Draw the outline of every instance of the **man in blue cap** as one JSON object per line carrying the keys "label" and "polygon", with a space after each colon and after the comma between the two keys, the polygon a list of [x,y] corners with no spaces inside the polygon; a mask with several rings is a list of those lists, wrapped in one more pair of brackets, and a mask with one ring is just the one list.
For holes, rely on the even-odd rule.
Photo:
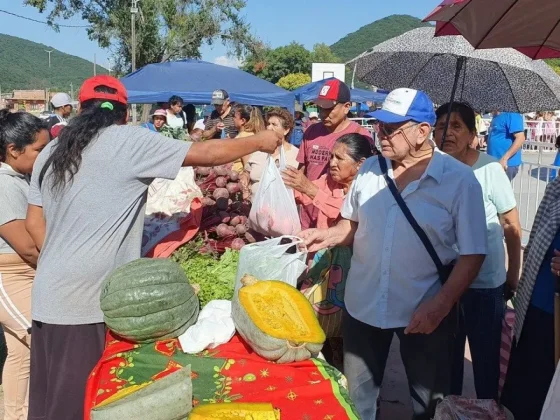
{"label": "man in blue cap", "polygon": [[[378,134],[382,155],[370,158],[363,163],[348,193],[341,211],[341,222],[327,230],[310,229],[301,233],[310,252],[339,245],[353,245],[353,255],[345,289],[344,344],[344,372],[348,379],[350,395],[362,419],[375,419],[379,394],[391,343],[395,333],[399,338],[401,356],[406,370],[413,403],[414,419],[432,419],[436,405],[450,390],[450,367],[454,305],[476,277],[487,252],[486,220],[481,188],[470,168],[437,149],[429,137],[436,120],[433,103],[425,93],[411,89],[396,89],[388,95],[381,109],[372,114],[379,121]],[[423,233],[423,240],[413,227],[415,222]],[[407,219],[405,212],[413,217]]]}

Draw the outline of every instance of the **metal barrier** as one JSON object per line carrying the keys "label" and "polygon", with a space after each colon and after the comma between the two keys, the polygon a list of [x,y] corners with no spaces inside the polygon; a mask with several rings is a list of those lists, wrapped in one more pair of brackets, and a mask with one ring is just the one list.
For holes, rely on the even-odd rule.
{"label": "metal barrier", "polygon": [[544,195],[547,185],[555,179],[558,175],[559,167],[552,165],[555,155],[551,153],[551,144],[547,142],[537,142],[527,141],[524,145],[523,159],[518,174],[514,179],[512,183],[517,203],[523,235],[523,244],[526,244],[539,205]]}

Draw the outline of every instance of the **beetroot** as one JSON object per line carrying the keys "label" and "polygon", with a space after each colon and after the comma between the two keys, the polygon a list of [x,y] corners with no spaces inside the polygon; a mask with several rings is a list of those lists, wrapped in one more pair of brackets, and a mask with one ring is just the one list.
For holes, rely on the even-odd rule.
{"label": "beetroot", "polygon": [[216,206],[218,209],[219,210],[225,211],[229,208],[228,199],[221,197],[216,200]]}
{"label": "beetroot", "polygon": [[237,182],[239,178],[239,173],[235,171],[229,171],[229,179],[233,182]]}
{"label": "beetroot", "polygon": [[195,169],[195,173],[202,176],[208,176],[210,173],[211,169],[207,167],[196,167]]}
{"label": "beetroot", "polygon": [[253,235],[248,232],[246,232],[245,235],[245,239],[250,243],[255,243],[256,241],[256,240]]}
{"label": "beetroot", "polygon": [[248,218],[246,216],[242,215],[240,217],[240,223],[244,225],[246,225],[248,220]]}
{"label": "beetroot", "polygon": [[221,219],[221,222],[225,224],[230,223],[232,219],[231,218],[230,214],[226,211],[221,211],[220,210],[219,215]]}
{"label": "beetroot", "polygon": [[203,197],[205,198],[202,198],[201,202],[203,206],[207,207],[215,205],[216,203],[212,198],[208,197]]}
{"label": "beetroot", "polygon": [[220,175],[217,179],[216,177],[215,183],[217,187],[222,188],[226,187],[227,183],[227,179],[225,177],[221,176]]}
{"label": "beetroot", "polygon": [[217,175],[216,171],[214,170],[216,169],[211,168],[208,172],[208,178],[212,178],[212,179],[216,177]]}
{"label": "beetroot", "polygon": [[239,235],[244,235],[247,233],[247,229],[245,225],[241,224],[239,224],[235,226],[236,232]]}
{"label": "beetroot", "polygon": [[222,223],[216,227],[216,235],[217,233],[218,237],[226,237],[232,234],[231,233],[231,232],[228,225]]}
{"label": "beetroot", "polygon": [[218,198],[223,198],[228,199],[229,197],[229,193],[227,189],[223,188],[216,188],[213,193],[213,198],[216,200],[220,199]]}
{"label": "beetroot", "polygon": [[241,250],[242,247],[245,246],[245,242],[240,238],[237,238],[232,241],[231,248],[235,250]]}
{"label": "beetroot", "polygon": [[239,183],[229,182],[231,183],[227,183],[226,187],[229,194],[232,194],[237,193],[241,191],[241,187]]}
{"label": "beetroot", "polygon": [[231,218],[229,222],[231,226],[235,226],[234,227],[240,224],[241,222],[241,220],[239,216],[234,216],[236,217]]}
{"label": "beetroot", "polygon": [[218,176],[227,176],[229,171],[228,170],[226,167],[222,166],[218,166],[213,168],[215,172]]}

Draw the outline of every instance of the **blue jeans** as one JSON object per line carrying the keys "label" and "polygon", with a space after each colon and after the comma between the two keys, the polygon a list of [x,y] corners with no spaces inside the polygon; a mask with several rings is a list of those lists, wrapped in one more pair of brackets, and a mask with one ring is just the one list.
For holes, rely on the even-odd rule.
{"label": "blue jeans", "polygon": [[508,166],[508,167],[506,170],[506,175],[507,175],[509,180],[511,181],[515,178],[519,171],[519,166]]}
{"label": "blue jeans", "polygon": [[504,285],[491,289],[470,289],[462,296],[460,304],[461,314],[456,339],[454,344],[451,386],[451,393],[455,395],[462,395],[465,346],[466,337],[468,338],[471,353],[476,393],[478,399],[498,399],[498,394],[500,371],[500,352],[502,323],[505,313]]}

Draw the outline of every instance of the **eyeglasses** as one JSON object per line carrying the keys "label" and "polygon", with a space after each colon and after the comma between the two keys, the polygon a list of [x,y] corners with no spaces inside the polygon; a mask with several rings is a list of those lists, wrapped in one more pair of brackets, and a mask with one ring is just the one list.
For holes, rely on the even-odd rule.
{"label": "eyeglasses", "polygon": [[390,138],[395,136],[398,132],[420,125],[417,123],[411,125],[403,126],[390,126],[379,121],[375,126],[375,130],[376,134],[380,137]]}

